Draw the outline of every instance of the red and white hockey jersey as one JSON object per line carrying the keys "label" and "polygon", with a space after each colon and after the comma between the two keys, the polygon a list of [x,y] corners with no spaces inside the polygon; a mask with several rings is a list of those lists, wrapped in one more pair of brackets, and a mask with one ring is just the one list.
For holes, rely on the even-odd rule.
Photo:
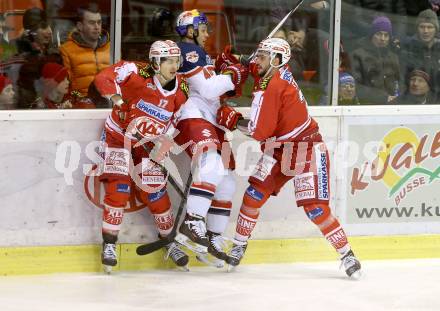
{"label": "red and white hockey jersey", "polygon": [[151,135],[156,136],[164,133],[169,129],[171,124],[175,122],[176,114],[187,99],[187,86],[182,78],[178,73],[174,88],[170,91],[163,89],[157,77],[145,75],[141,65],[133,62],[123,61],[119,62],[101,71],[95,78],[95,83],[96,87],[102,96],[109,98],[118,93],[129,106],[129,110],[127,114],[127,120],[121,123],[117,114],[119,110],[114,106],[112,113],[107,119],[105,125],[106,130],[123,141],[125,135],[131,139],[136,140],[129,132],[125,133],[125,128],[130,121],[136,119],[137,123],[137,129],[141,131],[142,135]]}
{"label": "red and white hockey jersey", "polygon": [[183,63],[179,71],[184,75],[189,87],[189,97],[187,102],[183,108],[181,114],[180,119],[202,118],[215,125],[217,111],[220,106],[220,96],[235,88],[229,75],[216,75],[212,60],[201,47],[193,43],[179,42],[178,44],[181,50]]}
{"label": "red and white hockey jersey", "polygon": [[253,138],[259,141],[264,141],[269,138],[275,138],[276,141],[296,141],[300,134],[309,129],[318,128],[317,124],[308,113],[307,102],[297,84],[288,66],[286,65],[279,69],[270,78],[259,79],[254,87],[252,104],[251,109],[251,116],[248,129]]}

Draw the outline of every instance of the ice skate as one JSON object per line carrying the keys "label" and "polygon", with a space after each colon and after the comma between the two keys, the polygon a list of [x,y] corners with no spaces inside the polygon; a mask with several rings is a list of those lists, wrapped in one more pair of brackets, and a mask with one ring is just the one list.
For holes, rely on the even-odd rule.
{"label": "ice skate", "polygon": [[359,261],[355,256],[352,250],[349,250],[341,259],[341,267],[344,267],[346,273],[351,279],[358,280],[361,276],[361,265]]}
{"label": "ice skate", "polygon": [[111,273],[113,267],[117,265],[117,263],[116,244],[112,243],[103,243],[102,251],[101,255],[101,259],[103,266],[105,272],[109,274]]}
{"label": "ice skate", "polygon": [[184,221],[179,228],[179,232],[176,236],[175,241],[185,246],[192,251],[196,253],[207,253],[209,244],[208,236],[207,238],[206,234],[206,228],[205,219],[200,216],[192,214],[187,214]]}
{"label": "ice skate", "polygon": [[183,271],[189,271],[188,265],[189,259],[188,255],[180,248],[180,245],[175,242],[171,242],[165,246],[166,254],[164,258],[166,261],[169,257],[174,262],[177,267]]}
{"label": "ice skate", "polygon": [[236,240],[232,241],[234,242],[232,248],[228,257],[227,262],[229,266],[228,269],[229,272],[234,271],[236,266],[238,266],[242,258],[243,257],[247,247],[247,242],[240,241]]}
{"label": "ice skate", "polygon": [[228,257],[225,251],[227,246],[226,239],[220,234],[208,230],[207,235],[209,240],[208,253],[210,254],[198,254],[196,257],[198,260],[208,265],[213,266],[217,268],[223,268],[225,263]]}

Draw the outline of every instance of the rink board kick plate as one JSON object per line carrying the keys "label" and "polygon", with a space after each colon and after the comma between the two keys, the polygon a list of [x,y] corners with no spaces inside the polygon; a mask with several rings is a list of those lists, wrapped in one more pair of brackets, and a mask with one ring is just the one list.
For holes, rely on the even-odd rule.
{"label": "rink board kick plate", "polygon": [[[74,246],[20,247],[0,248],[0,274],[4,276],[11,275],[22,275],[79,272],[102,272],[100,260],[101,245],[76,245]],[[265,240],[251,240],[242,264],[264,264],[323,261],[334,261],[338,259],[337,255],[323,238],[311,238],[307,239]],[[359,237],[350,237],[350,242],[359,260],[411,259],[420,258],[440,258],[440,235],[415,235],[411,236]],[[165,252],[159,251],[146,256],[138,256],[135,251],[138,244],[119,244],[117,250],[119,259],[118,264],[112,271],[130,271],[156,269],[175,269],[170,261],[164,262],[163,257]],[[196,260],[195,256],[191,256],[189,266],[199,266],[203,265]]]}

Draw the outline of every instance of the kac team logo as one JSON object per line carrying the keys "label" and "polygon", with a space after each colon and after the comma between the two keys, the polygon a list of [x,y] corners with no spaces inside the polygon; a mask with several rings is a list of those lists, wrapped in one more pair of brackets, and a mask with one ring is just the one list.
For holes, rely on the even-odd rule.
{"label": "kac team logo", "polygon": [[440,156],[440,131],[433,135],[425,134],[420,138],[412,129],[405,127],[399,127],[393,129],[384,136],[381,141],[381,148],[377,153],[376,158],[372,161],[367,161],[359,167],[354,167],[352,171],[351,184],[351,195],[355,195],[357,191],[365,191],[372,182],[381,182],[388,190],[389,199],[393,199],[397,207],[409,194],[422,188],[440,178],[440,165],[428,167],[428,161],[436,158]]}

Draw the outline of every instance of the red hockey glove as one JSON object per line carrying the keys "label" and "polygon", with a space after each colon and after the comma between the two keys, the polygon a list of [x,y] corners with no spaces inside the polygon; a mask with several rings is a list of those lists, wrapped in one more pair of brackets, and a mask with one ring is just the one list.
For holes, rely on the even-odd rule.
{"label": "red hockey glove", "polygon": [[246,80],[249,72],[247,68],[240,64],[235,64],[227,67],[223,70],[222,70],[221,74],[228,75],[232,76],[231,77],[232,83],[234,84],[236,88],[240,86],[245,83]]}
{"label": "red hockey glove", "polygon": [[233,51],[232,45],[226,45],[222,53],[218,54],[215,61],[215,69],[217,72],[221,72],[223,70],[227,67],[234,64],[239,63],[239,60],[234,56],[232,51]]}
{"label": "red hockey glove", "polygon": [[217,116],[216,120],[218,124],[225,127],[230,130],[232,130],[236,129],[237,123],[239,120],[243,118],[241,113],[236,111],[236,110],[231,107],[227,105],[223,105],[218,109],[217,114]]}

